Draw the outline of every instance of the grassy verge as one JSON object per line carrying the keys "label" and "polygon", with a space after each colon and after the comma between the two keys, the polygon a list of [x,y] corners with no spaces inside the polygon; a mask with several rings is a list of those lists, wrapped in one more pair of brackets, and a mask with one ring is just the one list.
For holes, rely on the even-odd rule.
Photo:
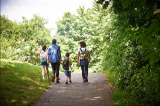
{"label": "grassy verge", "polygon": [[[42,71],[41,67],[37,66],[31,65],[30,64],[18,61],[14,61],[1,59],[0,72],[0,94],[1,106],[11,106],[9,105],[16,106],[21,106],[26,105],[24,106],[29,106],[46,91],[51,84],[51,79],[47,80],[49,79],[43,80],[42,77]],[[47,77],[46,71],[45,73],[45,77]],[[51,71],[50,74],[51,76]]]}
{"label": "grassy verge", "polygon": [[126,92],[123,90],[119,90],[117,86],[116,87],[116,82],[118,75],[119,74],[115,72],[111,72],[107,70],[103,71],[101,71],[102,73],[106,75],[106,77],[109,81],[109,83],[115,85],[115,90],[113,94],[112,93],[111,98],[114,102],[114,106],[139,106],[139,102],[138,104],[137,101],[133,99],[131,98],[133,97],[130,97],[128,92]]}

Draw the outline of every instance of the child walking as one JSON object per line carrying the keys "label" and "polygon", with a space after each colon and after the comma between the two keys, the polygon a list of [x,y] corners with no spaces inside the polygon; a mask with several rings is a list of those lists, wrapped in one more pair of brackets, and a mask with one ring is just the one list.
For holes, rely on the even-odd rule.
{"label": "child walking", "polygon": [[42,68],[42,76],[44,81],[45,79],[44,75],[45,71],[45,67],[46,67],[47,73],[47,79],[51,78],[49,76],[49,72],[48,68],[49,64],[47,63],[48,57],[46,50],[46,46],[44,45],[43,44],[42,49],[43,50],[37,51],[37,54],[40,54],[40,59],[41,63],[40,64]]}
{"label": "child walking", "polygon": [[65,71],[66,80],[66,84],[68,84],[68,77],[69,79],[69,83],[72,83],[71,78],[71,68],[72,62],[70,58],[69,60],[69,55],[71,54],[67,53],[65,55],[66,59],[63,60],[63,68]]}

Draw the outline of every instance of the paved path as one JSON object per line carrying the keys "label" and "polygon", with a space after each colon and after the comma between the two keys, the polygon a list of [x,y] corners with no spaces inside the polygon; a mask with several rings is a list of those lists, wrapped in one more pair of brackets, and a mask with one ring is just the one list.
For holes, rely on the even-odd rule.
{"label": "paved path", "polygon": [[107,80],[106,79],[104,74],[98,73],[89,73],[89,77],[88,78],[89,82],[83,83],[81,73],[72,73],[72,83],[67,85],[65,83],[65,76],[64,74],[60,74],[60,79],[61,79],[59,84],[55,83],[52,83],[51,87],[49,87],[48,91],[43,94],[40,99],[36,100],[33,106],[113,106],[113,104],[111,100],[109,99],[110,97],[110,95],[113,91],[113,87],[110,85],[109,85]]}

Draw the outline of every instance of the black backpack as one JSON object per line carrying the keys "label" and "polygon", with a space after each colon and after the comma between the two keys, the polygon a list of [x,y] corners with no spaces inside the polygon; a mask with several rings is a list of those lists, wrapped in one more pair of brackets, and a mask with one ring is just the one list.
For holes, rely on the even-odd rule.
{"label": "black backpack", "polygon": [[64,70],[69,70],[69,57],[68,59],[64,59],[63,62],[63,64],[62,65]]}

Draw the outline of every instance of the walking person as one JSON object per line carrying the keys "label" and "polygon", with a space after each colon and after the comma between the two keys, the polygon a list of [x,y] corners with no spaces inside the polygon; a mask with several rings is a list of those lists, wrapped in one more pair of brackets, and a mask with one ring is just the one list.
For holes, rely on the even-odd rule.
{"label": "walking person", "polygon": [[47,73],[47,79],[51,78],[49,76],[49,72],[48,68],[49,64],[47,62],[47,58],[48,56],[46,50],[46,46],[44,45],[43,44],[42,49],[43,50],[37,51],[37,54],[40,54],[40,63],[41,61],[40,65],[42,66],[42,76],[44,81],[45,79],[44,75],[45,71],[45,67],[46,67]]}
{"label": "walking person", "polygon": [[69,79],[69,83],[72,83],[71,78],[71,68],[72,62],[70,58],[69,59],[70,54],[67,52],[65,55],[66,59],[63,60],[63,66],[62,64],[64,71],[65,69],[66,82],[67,85],[68,83],[68,77]]}
{"label": "walking person", "polygon": [[48,51],[48,57],[49,59],[48,64],[50,61],[52,68],[52,73],[51,78],[52,76],[52,82],[54,82],[55,78],[55,72],[56,74],[56,83],[59,83],[59,79],[60,81],[59,76],[59,68],[61,61],[61,55],[60,46],[58,45],[56,45],[56,41],[57,43],[56,39],[54,39],[52,40],[52,44],[53,45],[49,46]]}
{"label": "walking person", "polygon": [[[78,49],[77,64],[77,65],[81,65],[82,74],[83,82],[88,82],[88,67],[90,60],[90,55],[89,50],[90,49],[86,48],[86,43],[83,41],[81,41],[80,44],[80,48]],[[80,64],[79,62],[80,59]]]}

